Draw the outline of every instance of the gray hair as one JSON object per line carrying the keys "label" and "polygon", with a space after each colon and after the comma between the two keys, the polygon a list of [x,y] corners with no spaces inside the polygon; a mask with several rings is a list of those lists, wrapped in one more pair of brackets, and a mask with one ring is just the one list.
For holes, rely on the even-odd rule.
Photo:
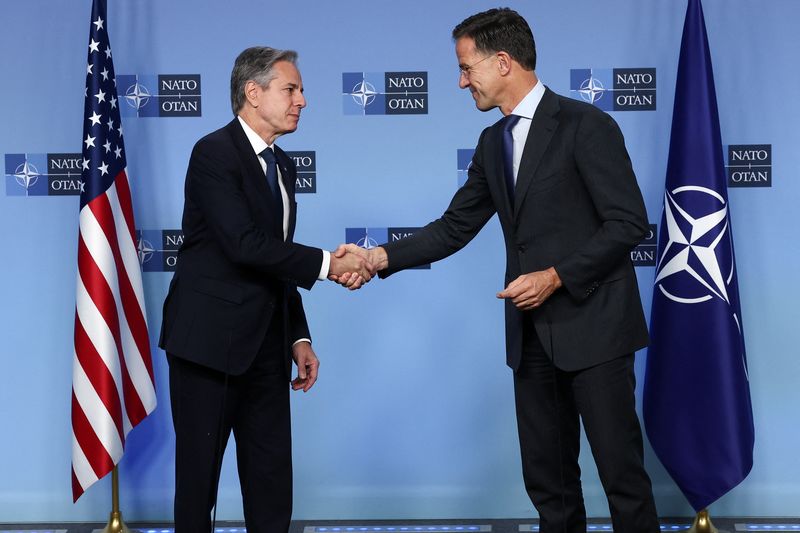
{"label": "gray hair", "polygon": [[253,81],[263,88],[267,87],[276,76],[273,70],[274,64],[279,61],[286,61],[296,65],[297,57],[297,52],[290,50],[280,50],[268,47],[251,47],[242,51],[236,59],[231,75],[231,103],[233,114],[237,115],[244,105],[245,101],[244,89],[247,81]]}

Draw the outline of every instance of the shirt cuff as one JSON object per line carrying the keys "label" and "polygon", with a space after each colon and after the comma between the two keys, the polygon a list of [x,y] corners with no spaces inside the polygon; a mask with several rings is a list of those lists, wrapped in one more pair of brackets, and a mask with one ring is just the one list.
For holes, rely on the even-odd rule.
{"label": "shirt cuff", "polygon": [[317,279],[320,280],[326,280],[328,276],[330,268],[330,252],[326,250],[322,250],[323,256],[320,272]]}
{"label": "shirt cuff", "polygon": [[311,344],[311,340],[307,338],[301,338],[295,341],[294,342],[292,346],[294,346],[302,342],[307,342],[310,344]]}

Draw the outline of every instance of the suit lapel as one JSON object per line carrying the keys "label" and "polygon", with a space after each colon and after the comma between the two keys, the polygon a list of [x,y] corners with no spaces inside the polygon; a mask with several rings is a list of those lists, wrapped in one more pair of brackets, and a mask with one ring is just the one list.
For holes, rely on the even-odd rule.
{"label": "suit lapel", "polygon": [[[244,170],[243,180],[250,184],[246,188],[252,187],[256,190],[261,199],[258,205],[263,206],[266,219],[271,221],[275,219],[274,214],[268,211],[265,207],[272,204],[272,193],[267,182],[265,174],[259,161],[258,156],[255,152],[239,122],[238,118],[234,118],[227,126],[243,164]],[[282,237],[282,224],[276,225],[277,220],[270,225],[271,232]]]}
{"label": "suit lapel", "polygon": [[517,181],[515,189],[514,218],[518,216],[528,189],[536,176],[536,171],[558,125],[558,120],[553,117],[559,110],[557,96],[547,88],[533,118],[526,141],[517,176]]}

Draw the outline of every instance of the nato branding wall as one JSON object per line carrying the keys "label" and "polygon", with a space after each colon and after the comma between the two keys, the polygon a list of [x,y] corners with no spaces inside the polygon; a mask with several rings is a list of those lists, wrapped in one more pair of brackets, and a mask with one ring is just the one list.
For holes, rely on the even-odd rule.
{"label": "nato branding wall", "polygon": [[[230,121],[229,76],[234,57],[248,45],[297,49],[308,101],[297,132],[278,141],[298,165],[298,242],[332,249],[344,241],[370,246],[405,237],[440,215],[463,182],[479,133],[501,115],[476,111],[469,93],[458,89],[458,68],[449,31],[466,16],[494,5],[476,1],[343,3],[318,1],[202,3],[110,0],[108,21],[132,185],[159,402],[156,412],[131,434],[121,467],[123,512],[128,520],[171,519],[173,452],[166,363],[156,345],[163,298],[176,263],[186,164],[195,140]],[[318,283],[304,299],[321,365],[320,381],[310,394],[293,394],[296,518],[535,517],[522,485],[510,372],[504,365],[502,304],[493,295],[502,288],[504,250],[495,218],[464,251],[442,262],[381,280],[352,295],[329,283]],[[0,40],[5,76],[0,88],[0,152],[5,173],[0,205],[4,266],[0,279],[3,370],[0,374],[0,521],[104,520],[109,507],[109,480],[99,482],[74,506],[70,498],[70,399],[83,94],[90,0],[3,2]],[[800,467],[795,459],[798,364],[796,284],[800,255],[795,234],[800,107],[790,88],[799,86],[797,22],[800,4],[790,1],[704,0],[720,112],[756,424],[755,467],[746,481],[712,508],[717,515],[798,515]],[[650,306],[678,53],[686,2],[676,0],[510,2],[532,25],[539,54],[538,75],[555,92],[592,103],[614,116],[624,133],[652,224],[652,235],[632,253],[646,311]],[[648,448],[647,460],[661,515],[689,515],[691,510]],[[240,519],[242,514],[231,441],[221,480],[219,518]],[[589,515],[606,517],[609,511],[587,446],[583,445],[584,488]],[[636,360],[640,377],[645,366],[644,352]]]}

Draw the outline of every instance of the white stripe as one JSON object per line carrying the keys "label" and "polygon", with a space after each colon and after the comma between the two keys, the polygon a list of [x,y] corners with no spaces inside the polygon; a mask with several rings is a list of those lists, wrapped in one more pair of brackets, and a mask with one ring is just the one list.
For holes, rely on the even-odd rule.
{"label": "white stripe", "polygon": [[114,420],[99,396],[93,384],[89,379],[84,370],[75,356],[73,367],[73,391],[77,401],[95,433],[115,464],[119,461],[122,456],[124,448],[119,436]]}
{"label": "white stripe", "polygon": [[[87,292],[82,280],[79,275],[77,283],[76,307],[79,319],[91,342],[113,377],[120,399],[124,400],[122,388],[121,370],[119,366],[119,358],[115,342],[112,333],[107,324]],[[123,428],[130,427],[130,422],[123,408]]]}
{"label": "white stripe", "polygon": [[133,352],[126,350],[125,359],[129,375],[133,385],[145,410],[146,414],[150,414],[155,408],[157,403],[154,385],[150,378],[150,375],[142,357],[134,345]]}
{"label": "white stripe", "polygon": [[[142,355],[137,346],[119,297],[117,307],[121,322],[121,331],[123,355],[129,376],[147,415],[155,408],[156,404],[155,390]],[[130,304],[138,304],[139,310],[144,318],[146,327],[146,316],[143,304],[141,269],[135,246],[125,223],[124,214],[118,200],[115,187],[113,185],[108,191],[108,197],[113,215],[116,223],[116,234],[120,249],[124,270],[135,293],[138,301]],[[126,426],[125,432],[126,436],[131,428]],[[149,338],[145,338],[144,342],[149,343]]]}
{"label": "white stripe", "polygon": [[[112,184],[106,193],[108,198],[113,215],[116,222],[116,231],[125,272],[130,280],[138,302],[139,307],[142,311],[146,325],[145,301],[143,293],[143,289],[141,271],[141,265],[139,261],[136,245],[128,230],[125,217],[116,192],[116,184]],[[125,177],[117,179],[128,179]]]}
{"label": "white stripe", "polygon": [[73,430],[72,439],[72,467],[78,482],[84,491],[95,482],[99,479],[96,475],[79,444]]}

